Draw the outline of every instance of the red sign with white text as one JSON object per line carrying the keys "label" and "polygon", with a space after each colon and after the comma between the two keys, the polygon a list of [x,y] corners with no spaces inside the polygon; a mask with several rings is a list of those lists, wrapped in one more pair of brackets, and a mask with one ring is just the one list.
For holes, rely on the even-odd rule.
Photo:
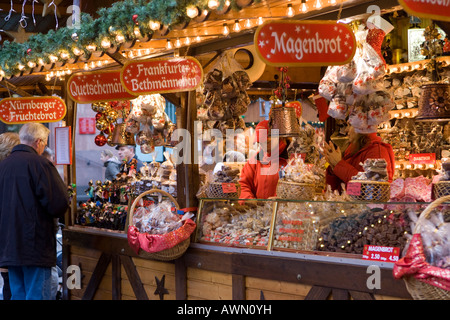
{"label": "red sign with white text", "polygon": [[140,95],[147,94],[164,93],[188,91],[194,90],[201,85],[203,77],[203,70],[201,65],[198,60],[192,57],[182,57],[178,58],[156,59],[137,61],[131,61],[125,64],[121,72],[121,81],[126,90],[131,93]]}
{"label": "red sign with white text", "polygon": [[437,20],[446,21],[450,21],[450,0],[399,0],[399,2],[405,10],[412,15],[422,18],[427,18]]}
{"label": "red sign with white text", "polygon": [[400,251],[399,247],[376,246],[370,245],[365,245],[363,250],[363,254],[362,258],[365,260],[379,261],[384,262],[395,262],[399,260]]}
{"label": "red sign with white text", "polygon": [[281,67],[286,66],[311,66],[342,65],[350,62],[355,54],[356,48],[356,40],[353,32],[347,24],[339,23],[335,21],[277,21],[264,22],[256,31],[254,40],[256,51],[263,61],[268,65]]}
{"label": "red sign with white text", "polygon": [[46,123],[53,122],[57,122],[63,119],[66,114],[66,106],[63,100],[57,97],[48,96],[46,97],[31,97],[11,98],[7,98],[0,101],[0,120],[7,124],[22,124],[32,122]]}
{"label": "red sign with white text", "polygon": [[409,157],[409,161],[413,164],[435,164],[436,160],[436,154],[434,153],[424,153],[422,154],[410,154]]}
{"label": "red sign with white text", "polygon": [[89,103],[133,99],[137,97],[131,94],[125,90],[120,80],[120,70],[118,71],[113,71],[89,72],[72,75],[68,81],[67,88],[71,99],[78,103]]}

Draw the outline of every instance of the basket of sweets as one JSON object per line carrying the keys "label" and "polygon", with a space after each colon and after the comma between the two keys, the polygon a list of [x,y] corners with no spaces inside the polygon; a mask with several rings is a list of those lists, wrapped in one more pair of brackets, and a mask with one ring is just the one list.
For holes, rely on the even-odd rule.
{"label": "basket of sweets", "polygon": [[[152,189],[142,193],[134,200],[130,209],[129,218],[129,225],[127,235],[129,246],[141,257],[164,261],[168,261],[176,259],[182,256],[190,245],[190,237],[196,226],[195,222],[190,219],[193,215],[185,213],[181,218],[179,214],[180,208],[176,200],[168,193],[164,191],[156,189]],[[150,207],[137,206],[141,203],[142,198],[152,194],[160,194],[170,199],[162,201],[157,205],[153,205]]]}
{"label": "basket of sweets", "polygon": [[349,181],[347,185],[347,193],[352,200],[358,201],[381,202],[387,202],[390,198],[390,183],[386,180],[388,180],[387,164],[386,160],[381,158],[382,159],[366,159],[362,166],[365,172],[360,172]]}
{"label": "basket of sweets", "polygon": [[232,169],[231,167],[224,165],[221,169],[214,173],[208,184],[206,188],[206,196],[209,198],[239,198],[240,194],[241,187],[239,183],[239,179],[240,169]]}
{"label": "basket of sweets", "polygon": [[442,163],[442,174],[444,174],[440,177],[439,181],[433,184],[433,193],[435,198],[438,199],[438,198],[450,195],[450,159]]}
{"label": "basket of sweets", "polygon": [[450,300],[450,239],[447,237],[450,232],[450,223],[446,222],[445,215],[449,213],[449,205],[444,204],[450,202],[450,196],[446,196],[438,199],[428,205],[418,218],[414,215],[415,221],[413,234],[407,247],[405,256],[395,263],[393,271],[394,278],[404,280],[407,290],[415,300]]}

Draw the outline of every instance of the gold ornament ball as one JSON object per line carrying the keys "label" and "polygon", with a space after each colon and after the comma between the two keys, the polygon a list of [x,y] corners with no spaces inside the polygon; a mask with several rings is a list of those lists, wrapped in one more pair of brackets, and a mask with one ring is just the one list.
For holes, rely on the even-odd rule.
{"label": "gold ornament ball", "polygon": [[118,112],[115,110],[110,110],[106,115],[106,120],[108,120],[110,122],[115,122],[119,116]]}
{"label": "gold ornament ball", "polygon": [[96,128],[100,131],[102,131],[106,129],[109,125],[108,121],[104,120],[105,119],[100,119],[96,124]]}
{"label": "gold ornament ball", "polygon": [[110,111],[111,109],[110,105],[111,104],[107,103],[101,102],[103,103],[99,103],[98,110],[98,112],[106,113]]}
{"label": "gold ornament ball", "polygon": [[98,112],[100,112],[99,109],[100,104],[98,103],[93,103],[91,107],[93,111]]}

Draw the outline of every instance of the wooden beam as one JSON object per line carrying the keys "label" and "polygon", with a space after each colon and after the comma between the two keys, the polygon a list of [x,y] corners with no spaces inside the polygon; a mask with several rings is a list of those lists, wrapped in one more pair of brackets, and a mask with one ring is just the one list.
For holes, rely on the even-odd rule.
{"label": "wooden beam", "polygon": [[149,300],[139,275],[134,264],[132,260],[129,256],[120,255],[120,260],[123,265],[128,277],[130,283],[132,287],[133,291],[135,295],[138,300]]}
{"label": "wooden beam", "polygon": [[184,259],[180,258],[175,260],[175,283],[176,299],[179,300],[186,300],[187,298],[187,268],[185,264]]}
{"label": "wooden beam", "polygon": [[121,292],[121,266],[120,259],[118,255],[113,255],[112,258],[112,300],[121,300],[122,297]]}
{"label": "wooden beam", "polygon": [[111,260],[111,255],[106,253],[102,253],[97,263],[93,273],[91,276],[90,280],[83,295],[82,300],[93,300],[95,294],[100,283],[109,264]]}
{"label": "wooden beam", "polygon": [[19,95],[23,97],[28,97],[32,96],[32,95],[22,89],[11,83],[6,80],[2,80],[1,82],[0,80],[0,85],[8,89],[8,91],[12,91]]}
{"label": "wooden beam", "polygon": [[232,299],[235,300],[246,300],[245,278],[245,277],[241,275],[232,274]]}
{"label": "wooden beam", "polygon": [[111,52],[106,52],[106,54],[118,63],[123,66],[127,61],[127,58],[123,56],[120,52],[116,51],[117,52],[109,53]]}
{"label": "wooden beam", "polygon": [[327,300],[331,293],[331,288],[317,286],[313,286],[310,290],[305,298],[305,300]]}

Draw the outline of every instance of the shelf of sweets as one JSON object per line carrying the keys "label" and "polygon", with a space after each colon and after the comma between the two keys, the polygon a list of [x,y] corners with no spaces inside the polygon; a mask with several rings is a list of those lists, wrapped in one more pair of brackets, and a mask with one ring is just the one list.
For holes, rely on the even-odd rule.
{"label": "shelf of sweets", "polygon": [[[405,63],[392,65],[387,65],[386,68],[386,74],[389,75],[418,71],[426,70],[426,64],[430,62],[430,59],[425,59],[427,60],[423,60]],[[450,56],[442,56],[435,59],[439,62],[443,61],[443,67],[447,67],[450,66]]]}

